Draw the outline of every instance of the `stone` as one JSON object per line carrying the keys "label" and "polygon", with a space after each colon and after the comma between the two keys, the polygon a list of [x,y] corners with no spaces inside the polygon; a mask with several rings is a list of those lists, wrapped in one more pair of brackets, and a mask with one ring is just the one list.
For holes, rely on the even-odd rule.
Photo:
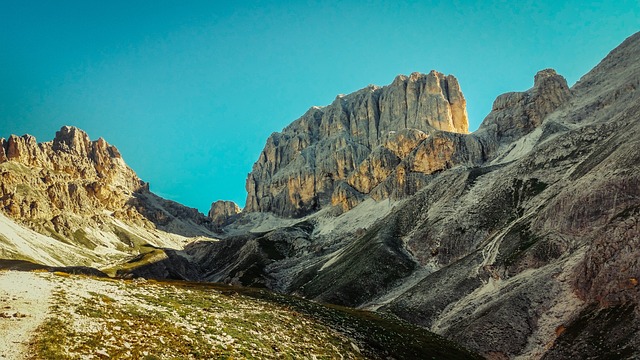
{"label": "stone", "polygon": [[[455,77],[432,71],[428,74],[413,73],[409,76],[398,75],[391,85],[383,87],[370,86],[348,95],[339,95],[329,106],[312,108],[282,131],[271,135],[247,179],[246,186],[248,194],[244,212],[270,212],[287,217],[299,217],[331,204],[344,193],[345,188],[335,193],[336,188],[345,180],[353,189],[366,193],[393,171],[393,166],[430,133],[437,130],[451,132],[468,133],[466,102]],[[397,138],[388,135],[397,133]]]}
{"label": "stone", "polygon": [[[352,94],[338,96],[331,105],[323,108],[314,107],[279,133],[272,134],[247,179],[247,194],[246,212],[271,212],[284,217],[299,217],[316,211],[326,206],[339,204],[343,211],[359,203],[367,196],[380,200],[390,197],[400,198],[412,195],[426,183],[425,176],[457,166],[476,166],[494,156],[500,147],[513,142],[541,126],[545,118],[571,99],[571,93],[564,78],[551,69],[545,69],[535,74],[533,87],[525,92],[514,92],[500,95],[495,101],[491,112],[483,122],[478,133],[469,134],[465,100],[456,78],[433,71],[428,74],[413,73],[409,76],[398,75],[390,86],[382,87],[370,86]],[[349,187],[341,185],[345,180]]]}
{"label": "stone", "polygon": [[5,138],[0,138],[0,163],[5,162],[8,160],[7,156],[8,144]]}
{"label": "stone", "polygon": [[208,216],[216,226],[224,226],[230,221],[232,217],[240,213],[242,211],[239,207],[235,202],[231,201],[218,200],[212,203]]}
{"label": "stone", "polygon": [[491,113],[484,119],[479,129],[481,133],[487,130],[491,135],[488,141],[491,148],[496,148],[498,144],[512,142],[540,126],[545,118],[551,113],[568,102],[571,97],[571,91],[568,87],[566,80],[553,69],[546,69],[538,72],[534,78],[534,87],[524,92],[512,92],[503,94],[497,97],[493,104]]}
{"label": "stone", "polygon": [[348,211],[358,205],[364,198],[363,194],[359,192],[352,187],[348,184],[344,182],[340,182],[338,186],[336,186],[331,198],[331,204],[338,207],[344,212]]}
{"label": "stone", "polygon": [[87,134],[83,131],[74,127],[68,126],[63,126],[56,134],[52,146],[52,150],[59,152],[69,152],[83,157],[87,157],[92,144]]}
{"label": "stone", "polygon": [[[159,198],[149,192],[148,184],[143,182],[132,169],[127,166],[118,150],[101,138],[93,142],[83,130],[65,125],[57,132],[53,141],[38,143],[32,135],[17,136],[12,134],[7,140],[0,140],[0,208],[6,215],[40,233],[83,246],[95,247],[83,234],[86,227],[101,228],[114,219],[150,229],[169,228],[174,221],[183,221],[195,225],[194,232],[207,233],[212,230],[211,221],[196,210],[187,208],[179,204]],[[186,226],[181,226],[182,230],[171,229],[185,235]]]}
{"label": "stone", "polygon": [[[535,75],[532,89],[499,95],[479,130],[471,134],[438,130],[435,126],[399,136],[405,129],[389,130],[380,116],[374,125],[361,115],[355,123],[345,113],[354,102],[373,112],[402,117],[402,106],[391,100],[412,93],[420,76],[399,77],[383,92],[374,86],[337,99],[328,108],[316,108],[272,138],[248,183],[253,191],[261,189],[264,201],[255,201],[253,211],[271,211],[286,216],[293,214],[277,192],[302,189],[272,182],[272,178],[302,179],[299,174],[314,174],[315,164],[331,155],[319,146],[334,143],[341,159],[357,159],[351,172],[336,168],[320,183],[313,176],[308,180],[332,189],[331,204],[343,212],[318,211],[297,222],[284,220],[262,233],[236,232],[232,238],[199,245],[190,250],[211,281],[258,286],[319,301],[383,312],[419,325],[493,359],[531,358],[558,359],[599,357],[635,359],[640,341],[640,184],[640,91],[640,32],[624,42],[570,89],[558,73],[546,68]],[[385,130],[380,137],[357,142],[351,134],[364,134],[369,127]],[[432,78],[425,82],[425,91],[436,93],[444,86]],[[330,112],[339,124],[324,123],[330,139],[313,122],[322,123]],[[306,196],[323,207],[323,193],[311,191]],[[277,223],[272,217],[248,216],[244,220],[262,225],[261,218]],[[379,108],[363,106],[377,93]],[[367,151],[359,154],[353,143],[363,145]],[[376,204],[368,198],[391,201]]]}

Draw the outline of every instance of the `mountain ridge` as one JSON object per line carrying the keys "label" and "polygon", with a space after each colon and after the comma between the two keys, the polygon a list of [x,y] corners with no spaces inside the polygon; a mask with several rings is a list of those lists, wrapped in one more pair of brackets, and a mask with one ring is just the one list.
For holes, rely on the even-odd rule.
{"label": "mountain ridge", "polygon": [[[436,114],[430,121],[454,124],[451,107],[457,83],[438,73],[399,76],[386,88],[370,87],[336,99],[329,107],[312,109],[281,132],[271,136],[247,181],[248,193],[246,211],[239,213],[233,203],[214,203],[209,217],[154,196],[125,168],[106,142],[89,146],[81,132],[64,128],[56,149],[60,172],[33,165],[46,164],[55,144],[39,145],[29,136],[0,141],[6,158],[12,141],[12,160],[1,162],[3,210],[30,227],[71,242],[82,242],[82,236],[67,237],[82,228],[115,232],[114,223],[129,232],[112,238],[129,246],[114,258],[122,262],[111,272],[123,277],[176,278],[265,288],[318,301],[392,314],[460,343],[490,359],[542,359],[603,357],[633,359],[640,351],[640,298],[638,250],[640,246],[640,93],[640,32],[624,41],[570,89],[563,78],[550,68],[537,72],[531,89],[499,95],[479,129],[471,134],[439,130],[428,124],[428,114]],[[102,181],[105,189],[120,185],[143,186],[126,194],[109,190],[104,204],[89,189]],[[174,248],[152,245],[151,238],[180,240]],[[99,176],[98,161],[107,171],[112,163],[121,173]],[[418,106],[423,104],[449,104],[448,112]],[[372,94],[384,98],[387,123]],[[424,128],[405,128],[409,121],[426,120]],[[47,230],[55,212],[60,233]],[[121,218],[114,217],[116,205],[122,207]],[[415,100],[411,108],[406,100],[410,92]],[[379,109],[379,118],[354,115],[373,114]],[[92,207],[79,207],[87,198]],[[30,186],[17,189],[23,179]],[[39,196],[50,188],[53,196]],[[103,155],[91,156],[93,147]],[[90,220],[77,222],[89,213]],[[114,208],[114,214],[99,213]]]}
{"label": "mountain ridge", "polygon": [[[284,128],[282,132],[271,135],[247,179],[247,199],[244,212],[267,211],[286,217],[300,217],[338,200],[346,195],[351,189],[344,190],[347,177],[382,143],[390,141],[387,134],[404,129],[416,129],[428,132],[441,130],[467,133],[468,129],[466,102],[455,77],[432,71],[428,74],[413,73],[409,76],[398,75],[388,87],[369,86],[348,95],[339,96],[327,107],[312,107],[300,118]],[[385,157],[394,163],[398,160],[392,156]],[[333,192],[342,186],[342,194]],[[371,161],[380,161],[375,156]]]}
{"label": "mountain ridge", "polygon": [[[640,82],[640,32],[624,41],[571,88],[553,69],[539,71],[530,90],[499,95],[479,129],[470,135],[442,132],[429,133],[422,142],[443,138],[457,145],[444,159],[457,159],[456,163],[424,176],[416,171],[406,178],[412,181],[395,196],[386,197],[390,205],[372,213],[350,184],[337,187],[335,206],[343,206],[336,214],[328,204],[299,219],[273,221],[270,228],[259,225],[251,235],[238,234],[218,243],[195,244],[187,249],[201,264],[207,279],[251,286],[261,286],[322,301],[389,312],[453,339],[492,359],[585,357],[593,355],[634,358],[640,338],[640,314],[638,308],[640,267],[637,261],[639,231],[640,181],[637,174],[640,114],[638,89]],[[326,227],[342,218],[360,221],[362,226]],[[378,169],[388,168],[384,151],[377,156]],[[248,213],[239,217],[260,224],[266,220]],[[423,157],[420,167],[438,164],[438,159]],[[229,233],[246,226],[239,222],[226,228]],[[399,181],[387,187],[398,191]],[[586,321],[602,322],[584,327]],[[363,221],[363,216],[372,216],[375,220]],[[364,174],[372,167],[365,163]]]}
{"label": "mountain ridge", "polygon": [[158,197],[149,191],[149,187],[127,166],[118,150],[101,138],[92,142],[85,132],[74,127],[63,126],[51,141],[38,143],[32,135],[17,136],[12,134],[8,139],[0,138],[0,205],[7,217],[27,227],[29,231],[19,229],[6,218],[2,218],[3,233],[13,234],[2,238],[2,257],[39,262],[53,266],[80,265],[102,267],[146,250],[145,245],[161,247],[180,248],[197,236],[213,237],[216,229],[206,217],[197,211]]}

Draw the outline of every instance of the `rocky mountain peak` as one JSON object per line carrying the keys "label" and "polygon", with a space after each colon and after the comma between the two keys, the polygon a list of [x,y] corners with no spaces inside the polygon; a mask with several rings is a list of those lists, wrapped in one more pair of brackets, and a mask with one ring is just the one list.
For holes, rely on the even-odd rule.
{"label": "rocky mountain peak", "polygon": [[25,161],[31,161],[36,155],[36,147],[37,149],[36,141],[34,137],[30,135],[24,135],[20,137],[15,135],[11,135],[8,139],[3,145],[4,151],[6,155],[6,160]]}
{"label": "rocky mountain peak", "polygon": [[[335,189],[346,189],[340,183],[345,181],[361,168],[361,164],[373,153],[384,157],[388,166],[399,163],[393,149],[404,155],[410,150],[404,145],[389,145],[393,156],[389,157],[376,148],[389,144],[389,134],[411,129],[427,134],[437,131],[460,133],[468,133],[466,101],[454,76],[432,71],[427,74],[413,72],[410,76],[398,75],[389,86],[379,87],[371,85],[351,94],[339,96],[327,107],[313,107],[282,131],[271,135],[247,179],[248,194],[245,211],[251,212],[256,211],[271,212],[284,216],[299,216],[316,210],[331,203]],[[415,137],[415,133],[406,133],[409,138]],[[380,182],[378,178],[375,184],[362,180],[372,186]]]}
{"label": "rocky mountain peak", "polygon": [[69,126],[63,126],[58,132],[57,130],[52,146],[53,150],[71,153],[74,153],[81,156],[87,156],[90,150],[91,141],[87,133],[77,128]]}
{"label": "rocky mountain peak", "polygon": [[[570,90],[564,78],[551,69],[541,70],[532,79],[533,86],[527,90],[499,95],[479,130],[470,134],[406,125],[415,119],[401,111],[393,112],[396,128],[383,127],[383,115],[377,117],[375,141],[361,142],[352,130],[352,104],[362,104],[373,113],[383,114],[397,104],[392,99],[414,99],[411,88],[421,89],[418,100],[433,90],[451,105],[452,82],[442,82],[438,73],[399,76],[380,92],[366,90],[342,97],[340,103],[312,111],[283,131],[273,136],[247,182],[251,207],[290,216],[321,206],[330,189],[332,204],[350,212],[337,217],[333,211],[320,211],[297,223],[243,238],[244,243],[236,237],[211,244],[211,251],[199,251],[211,280],[253,286],[259,285],[325,302],[389,312],[458,341],[490,359],[636,358],[640,350],[640,261],[640,171],[640,33],[629,38]],[[405,195],[407,201],[358,204],[366,197],[378,199]],[[325,136],[313,124],[333,126],[331,136]],[[333,125],[327,119],[330,114],[345,121]],[[375,106],[368,107],[371,94],[377,96]],[[246,221],[267,217],[247,216]]]}
{"label": "rocky mountain peak", "polygon": [[568,86],[565,78],[558,74],[552,69],[545,69],[538,72],[534,78],[534,86],[525,92],[511,92],[503,94],[497,97],[493,104],[491,113],[486,117],[480,127],[481,130],[488,130],[492,135],[491,143],[496,144],[500,142],[504,143],[513,141],[532,131],[542,124],[545,117],[567,102],[571,97],[571,91]]}
{"label": "rocky mountain peak", "polygon": [[557,77],[559,76],[555,70],[550,68],[546,69],[545,69],[538,71],[534,77],[534,87],[537,87],[542,86],[542,82],[548,78]]}
{"label": "rocky mountain peak", "polygon": [[[55,255],[45,260],[53,264],[68,262],[68,253],[90,253],[97,247],[115,256],[122,256],[129,252],[135,252],[143,242],[149,241],[157,247],[176,243],[174,235],[164,235],[160,238],[143,235],[124,235],[128,226],[139,227],[144,235],[149,231],[157,235],[166,231],[185,236],[208,235],[212,228],[211,221],[198,211],[159,197],[149,191],[148,184],[141,181],[133,170],[127,166],[118,150],[102,138],[92,142],[86,132],[74,127],[63,126],[52,141],[38,143],[32,135],[19,136],[11,135],[8,140],[0,139],[0,212],[12,219],[43,235],[52,237],[64,243],[64,257]],[[0,247],[0,256],[28,258],[24,245],[17,243]],[[108,258],[98,257],[94,261],[103,262]],[[91,234],[85,229],[101,229]]]}
{"label": "rocky mountain peak", "polygon": [[465,99],[456,78],[433,70],[427,74],[415,72],[408,76],[398,75],[390,85],[381,88],[370,86],[349,95],[340,95],[327,107],[314,107],[279,133],[272,134],[247,180],[248,195],[245,211],[272,212],[285,217],[300,216],[319,209],[329,204],[348,210],[368,197],[378,200],[391,197],[402,197],[413,194],[427,183],[429,175],[459,165],[476,166],[493,157],[502,144],[511,143],[539,127],[545,118],[569,100],[572,94],[564,78],[551,69],[544,69],[535,74],[533,87],[527,91],[506,93],[497,97],[491,112],[485,119],[478,134],[468,134],[468,122]]}
{"label": "rocky mountain peak", "polygon": [[241,210],[235,202],[231,201],[218,200],[212,203],[208,216],[212,221],[214,225],[220,226],[224,226],[235,215],[239,214]]}
{"label": "rocky mountain peak", "polygon": [[38,143],[35,137],[28,135],[21,136],[11,135],[7,141],[0,141],[5,156],[0,156],[0,174],[3,180],[0,193],[4,195],[0,204],[10,216],[29,219],[50,219],[66,211],[77,208],[81,212],[95,206],[102,207],[113,211],[120,210],[130,195],[146,186],[124,162],[116,148],[110,145],[103,139],[91,141],[87,133],[74,127],[64,126],[57,132],[53,141]]}

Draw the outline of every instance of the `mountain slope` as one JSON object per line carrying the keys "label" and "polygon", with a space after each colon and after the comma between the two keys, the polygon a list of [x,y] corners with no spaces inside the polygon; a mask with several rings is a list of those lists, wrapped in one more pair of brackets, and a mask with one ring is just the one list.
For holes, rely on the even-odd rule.
{"label": "mountain slope", "polygon": [[[335,304],[365,308],[396,316],[459,342],[489,359],[636,358],[640,350],[640,251],[640,92],[640,32],[626,40],[572,88],[551,68],[536,73],[531,90],[500,95],[478,131],[466,135],[463,97],[455,79],[435,72],[398,78],[389,87],[372,87],[338,98],[327,108],[313,108],[281,133],[272,134],[247,181],[247,208],[239,214],[232,204],[219,203],[213,212],[218,229],[201,214],[152,195],[107,143],[91,141],[75,129],[64,128],[52,143],[37,144],[28,136],[1,141],[2,205],[12,219],[86,252],[87,263],[104,261],[104,248],[117,251],[110,261],[151,249],[109,270],[121,276],[208,280],[270,289]],[[58,263],[70,260],[54,258],[49,245],[30,232],[13,231],[21,241],[40,244],[30,252],[45,251]],[[220,229],[222,241],[200,238],[178,251],[166,248],[195,235],[206,236]],[[5,251],[16,258],[24,243],[14,243]],[[0,217],[4,229],[15,229],[14,224]]]}
{"label": "mountain slope", "polygon": [[[0,289],[0,300],[4,308],[0,320],[0,355],[18,359],[24,358],[51,359],[99,358],[134,359],[149,358],[211,359],[218,358],[283,358],[412,359],[430,358],[449,359],[479,359],[482,358],[440,337],[405,322],[362,311],[320,305],[303,299],[272,294],[264,291],[201,283],[134,281],[117,281],[64,274],[0,272],[0,282],[12,285]],[[20,321],[7,319],[17,313],[21,314]],[[23,344],[17,348],[10,340]]]}
{"label": "mountain slope", "polygon": [[[478,131],[469,135],[435,131],[414,137],[402,135],[420,145],[410,147],[404,160],[391,161],[382,148],[364,167],[386,168],[375,187],[386,186],[387,205],[377,208],[350,184],[335,186],[342,200],[356,199],[346,207],[338,200],[339,211],[325,203],[300,221],[270,220],[271,227],[260,224],[271,216],[246,214],[225,229],[231,236],[223,242],[192,244],[187,249],[209,280],[266,287],[329,302],[389,312],[458,341],[490,358],[549,358],[603,356],[634,358],[640,338],[638,245],[640,210],[640,135],[640,34],[635,34],[618,47],[571,89],[555,71],[545,69],[536,75],[533,88],[525,92],[500,95]],[[275,214],[295,215],[279,202]],[[423,147],[428,148],[433,156],[416,156]],[[625,321],[606,322],[601,319],[623,317]],[[245,233],[254,222],[255,232]],[[355,221],[343,227],[344,219]],[[596,320],[587,327],[579,324]]]}
{"label": "mountain slope", "polygon": [[52,142],[37,143],[34,137],[27,135],[20,137],[14,135],[0,141],[0,206],[6,215],[0,215],[0,257],[7,259],[17,259],[58,266],[71,265],[104,266],[138,253],[147,251],[146,245],[179,249],[198,236],[213,237],[215,228],[208,219],[197,211],[158,197],[150,192],[148,188],[124,162],[118,150],[101,138],[93,142],[82,130],[65,126],[58,131]]}

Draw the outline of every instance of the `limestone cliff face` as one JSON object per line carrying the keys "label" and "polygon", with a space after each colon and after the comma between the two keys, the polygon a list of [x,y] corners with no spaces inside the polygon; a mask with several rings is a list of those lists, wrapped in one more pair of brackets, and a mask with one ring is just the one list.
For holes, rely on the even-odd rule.
{"label": "limestone cliff face", "polygon": [[[386,134],[343,181],[336,181],[331,201],[349,212],[338,215],[329,211],[319,211],[300,221],[281,220],[282,228],[248,234],[191,248],[212,281],[267,287],[320,301],[390,312],[476,350],[488,359],[555,359],[594,358],[637,359],[640,349],[640,118],[640,32],[624,42],[572,88],[551,69],[537,73],[531,90],[500,95],[479,130],[470,135],[427,129],[404,129]],[[405,201],[358,204],[366,197],[380,198],[411,195]]]}
{"label": "limestone cliff face", "polygon": [[[207,280],[249,286],[262,286],[324,302],[388,312],[466,345],[489,359],[574,359],[590,358],[637,359],[640,352],[640,151],[640,32],[627,40],[570,90],[554,71],[544,70],[535,77],[534,86],[528,91],[501,95],[477,133],[466,134],[428,129],[405,128],[385,133],[373,147],[343,136],[325,142],[342,152],[317,155],[320,129],[309,124],[321,123],[325,113],[314,109],[283,133],[272,136],[263,156],[272,160],[257,163],[282,180],[282,188],[303,189],[316,164],[324,164],[330,156],[343,160],[363,156],[351,172],[332,183],[331,201],[349,212],[318,211],[303,220],[275,219],[267,214],[249,214],[228,226],[230,236],[220,241],[195,243],[186,250]],[[370,201],[362,206],[355,206],[367,197],[378,199],[407,195],[406,201]],[[274,195],[266,198],[276,207],[289,200]],[[335,179],[347,173],[341,167],[330,174]],[[274,189],[273,181],[265,187],[257,189]],[[276,166],[282,163],[286,172]]]}
{"label": "limestone cliff face", "polygon": [[[156,232],[153,240],[142,239],[145,235],[126,234],[124,227],[130,226],[140,229],[141,233],[158,229],[183,236],[203,235],[208,232],[210,221],[196,210],[158,197],[149,192],[148,185],[139,179],[133,170],[127,166],[118,150],[103,139],[92,141],[85,132],[77,128],[65,126],[60,129],[52,141],[39,143],[30,135],[18,136],[12,135],[6,140],[0,138],[0,210],[15,221],[41,234],[60,240],[63,244],[93,250],[98,246],[111,247],[115,251],[126,253],[148,241],[159,246],[166,245],[177,246],[172,235],[163,240]],[[0,253],[3,258],[26,258],[16,246],[6,244]],[[73,260],[57,258],[55,264],[74,264]],[[97,263],[108,259],[94,258]],[[100,229],[92,235],[88,233]]]}
{"label": "limestone cliff face", "polygon": [[270,212],[287,217],[298,217],[330,204],[347,211],[366,199],[400,198],[413,195],[428,182],[430,175],[457,166],[473,167],[493,159],[500,148],[512,143],[539,127],[547,116],[569,101],[571,93],[564,78],[550,68],[536,73],[533,87],[525,92],[514,92],[501,95],[494,102],[492,110],[476,133],[468,135],[468,124],[464,98],[456,79],[433,71],[427,75],[415,73],[408,77],[399,75],[391,85],[381,88],[372,86],[346,96],[340,96],[330,105],[324,108],[314,107],[280,133],[272,134],[248,178],[246,211]]}
{"label": "limestone cliff face", "polygon": [[142,189],[146,186],[124,162],[118,150],[102,139],[91,141],[85,132],[72,127],[62,127],[52,142],[38,143],[33,136],[27,135],[20,137],[11,135],[7,141],[2,141],[5,157],[0,165],[2,182],[0,186],[1,199],[0,204],[8,215],[19,218],[50,220],[64,211],[80,214],[90,214],[96,207],[114,211],[122,211],[126,202],[133,193]]}
{"label": "limestone cliff face", "polygon": [[497,97],[493,104],[491,112],[483,121],[478,132],[478,136],[484,136],[489,153],[495,153],[496,148],[501,144],[512,142],[539,127],[547,116],[564,104],[571,98],[571,91],[568,87],[566,80],[553,69],[540,70],[535,76],[533,88],[523,92],[511,92],[503,94]]}
{"label": "limestone cliff face", "polygon": [[240,214],[241,210],[237,204],[232,201],[227,201],[219,200],[212,203],[208,216],[216,226],[224,226],[235,215]]}
{"label": "limestone cliff face", "polygon": [[338,96],[332,104],[326,107],[314,107],[282,131],[271,135],[247,179],[248,194],[245,211],[271,212],[284,216],[300,216],[331,203],[339,202],[344,190],[350,187],[365,195],[389,175],[396,165],[430,134],[445,132],[468,133],[468,123],[465,100],[456,78],[433,71],[428,74],[413,73],[409,77],[401,75],[396,78],[391,85],[383,87],[371,86],[345,96]]}

